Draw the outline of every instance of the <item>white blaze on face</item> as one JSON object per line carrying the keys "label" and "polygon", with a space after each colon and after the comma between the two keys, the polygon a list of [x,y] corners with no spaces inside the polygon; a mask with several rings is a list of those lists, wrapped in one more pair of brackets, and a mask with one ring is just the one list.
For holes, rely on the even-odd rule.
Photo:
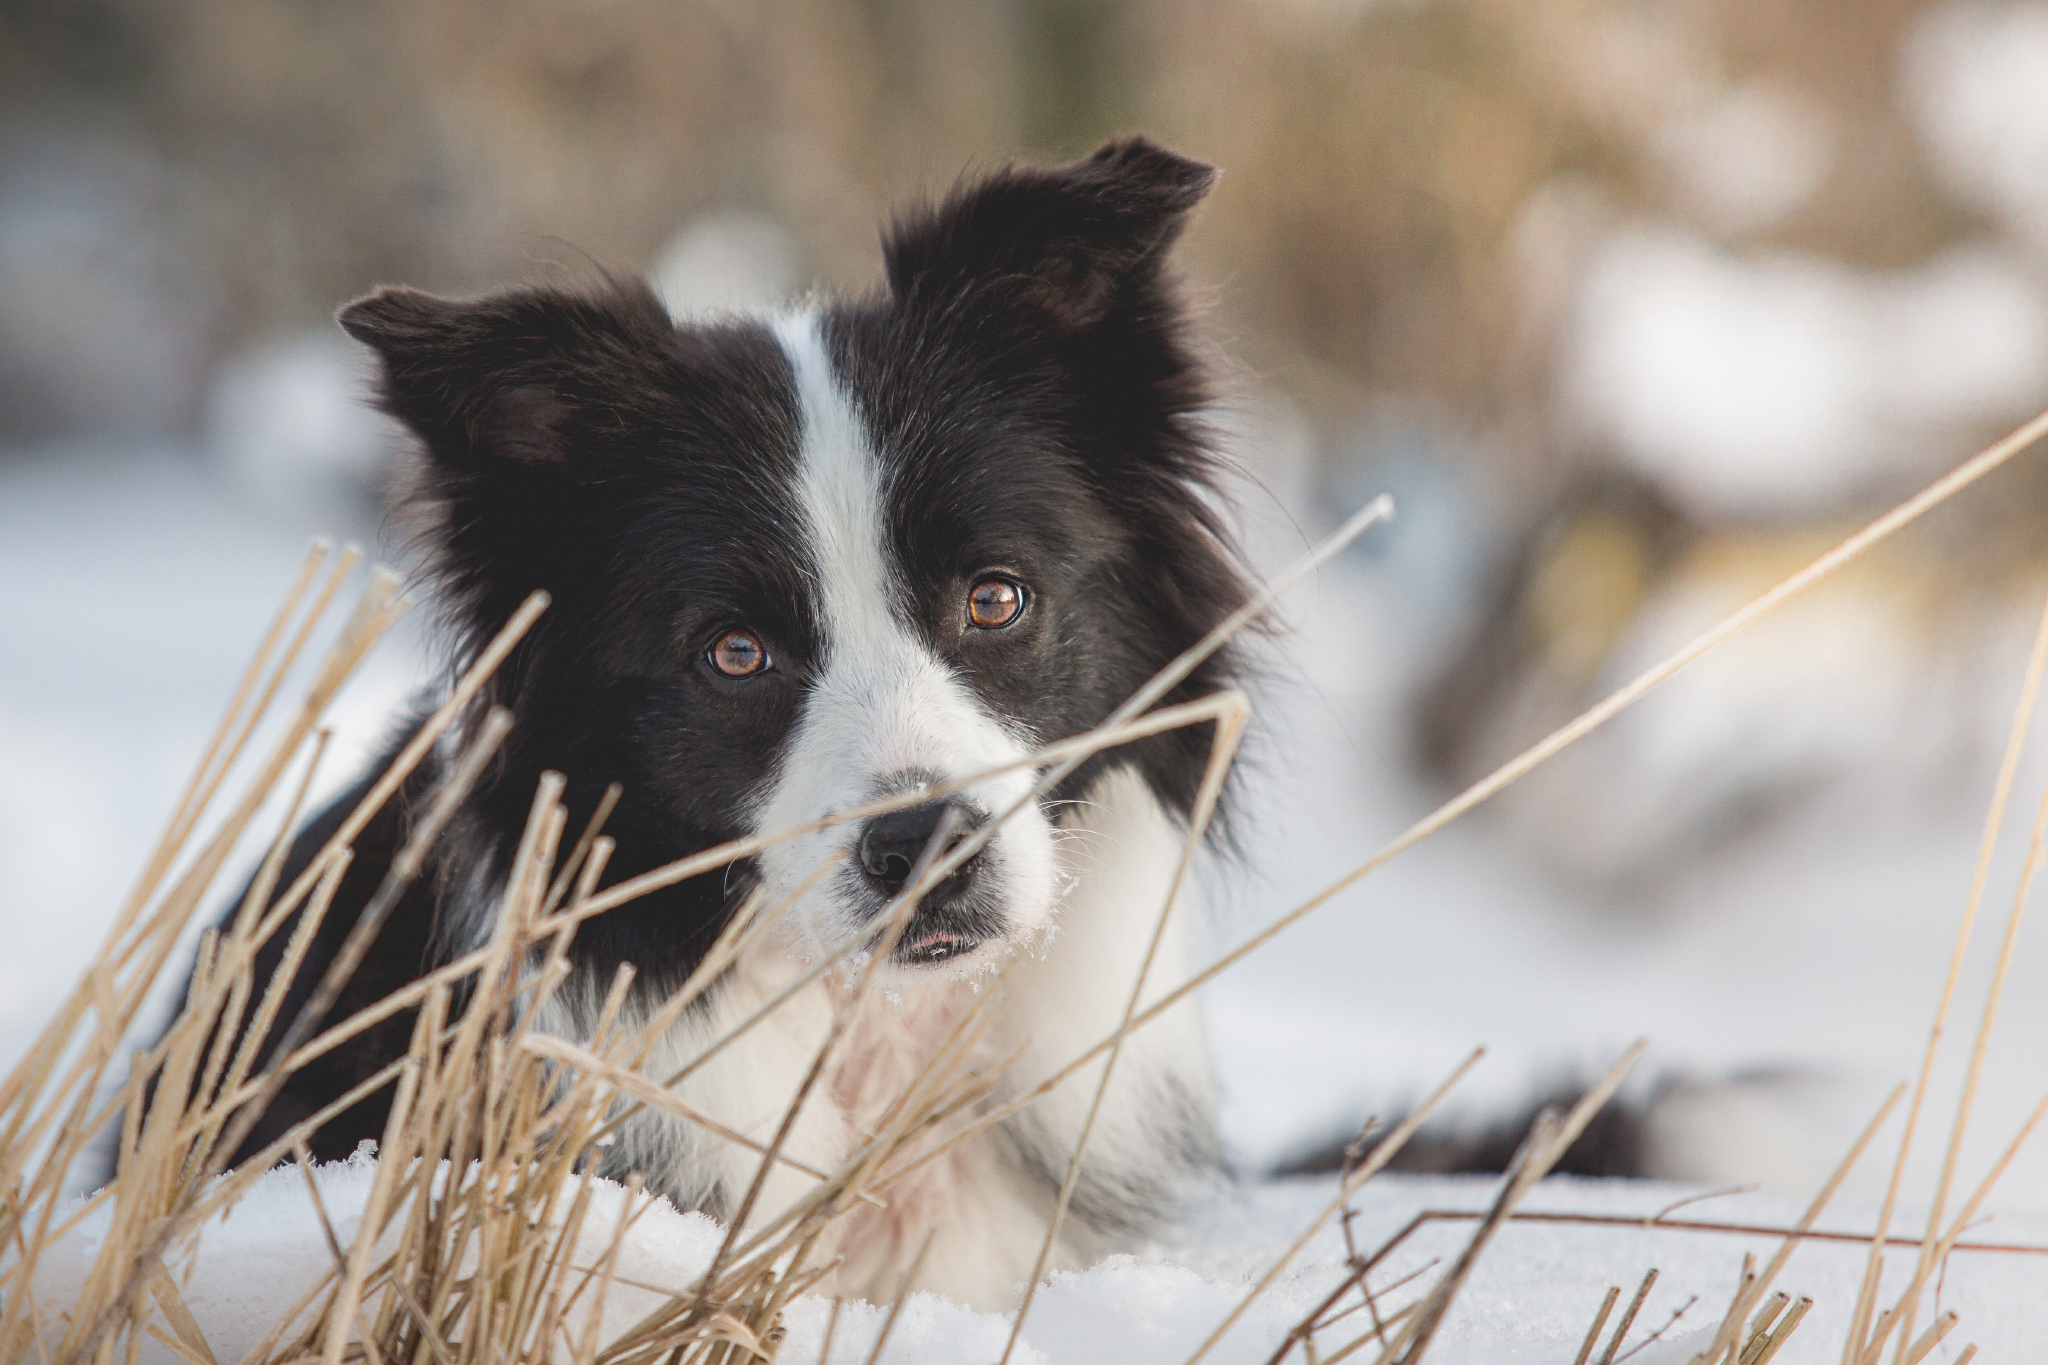
{"label": "white blaze on face", "polygon": [[[801,403],[802,427],[795,488],[811,563],[817,574],[813,606],[823,634],[812,682],[756,821],[761,833],[772,833],[932,780],[961,779],[1021,757],[1029,749],[905,622],[909,605],[887,543],[886,474],[859,415],[833,370],[813,314],[779,320],[774,330],[791,363]],[[857,896],[859,825],[848,824],[779,844],[762,855],[771,907],[803,885],[835,849],[847,853],[841,867],[818,881],[792,915],[820,943],[835,943],[870,915],[873,901]],[[1051,828],[1034,802],[1004,824],[984,852],[976,885],[1016,939],[1036,931],[1050,913],[1056,877]],[[1032,773],[1019,771],[978,784],[963,795],[993,819],[1014,805],[1031,789]]]}

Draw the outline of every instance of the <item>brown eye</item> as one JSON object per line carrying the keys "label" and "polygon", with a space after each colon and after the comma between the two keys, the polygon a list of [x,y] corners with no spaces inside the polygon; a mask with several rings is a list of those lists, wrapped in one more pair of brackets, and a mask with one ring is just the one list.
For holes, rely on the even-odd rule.
{"label": "brown eye", "polygon": [[1010,625],[1022,612],[1025,600],[1022,587],[1006,579],[990,578],[977,583],[968,595],[968,619],[973,626],[983,629],[997,629]]}
{"label": "brown eye", "polygon": [[720,636],[712,646],[709,655],[711,663],[718,672],[730,678],[743,678],[757,674],[767,667],[769,660],[764,644],[752,633],[734,629]]}

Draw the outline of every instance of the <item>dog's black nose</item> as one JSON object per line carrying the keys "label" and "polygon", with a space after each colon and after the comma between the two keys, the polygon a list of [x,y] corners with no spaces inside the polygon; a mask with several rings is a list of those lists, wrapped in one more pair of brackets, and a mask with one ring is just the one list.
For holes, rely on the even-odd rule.
{"label": "dog's black nose", "polygon": [[[861,865],[869,880],[892,898],[901,892],[917,860],[944,823],[947,828],[945,847],[932,850],[934,859],[949,851],[980,822],[967,807],[957,801],[935,801],[877,816],[866,822],[857,848]],[[970,878],[975,860],[970,860],[933,891],[935,895],[952,892]]]}

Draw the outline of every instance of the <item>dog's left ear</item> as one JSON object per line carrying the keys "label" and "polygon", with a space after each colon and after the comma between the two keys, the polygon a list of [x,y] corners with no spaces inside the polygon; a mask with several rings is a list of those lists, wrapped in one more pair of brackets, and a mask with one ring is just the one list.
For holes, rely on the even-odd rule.
{"label": "dog's left ear", "polygon": [[588,477],[588,452],[577,449],[571,433],[584,409],[615,410],[635,373],[657,379],[675,344],[674,328],[658,298],[640,281],[606,279],[598,286],[579,291],[547,286],[523,286],[472,299],[443,299],[412,288],[386,286],[340,309],[336,320],[349,335],[371,347],[380,359],[380,404],[415,433],[435,465],[448,473],[494,478],[521,470],[553,471],[571,478]]}
{"label": "dog's left ear", "polygon": [[894,298],[907,307],[943,307],[967,295],[986,295],[1035,311],[1062,333],[1084,332],[1158,281],[1163,256],[1183,229],[1188,212],[1206,196],[1219,178],[1215,169],[1139,137],[1110,142],[1080,161],[1050,168],[1012,167],[955,190],[940,206],[899,219],[883,242],[889,281]]}

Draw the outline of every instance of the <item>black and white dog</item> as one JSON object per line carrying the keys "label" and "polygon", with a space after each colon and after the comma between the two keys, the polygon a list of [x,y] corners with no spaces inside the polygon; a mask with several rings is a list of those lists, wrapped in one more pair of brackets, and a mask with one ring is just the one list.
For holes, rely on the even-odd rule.
{"label": "black and white dog", "polygon": [[[566,773],[572,830],[617,781],[610,883],[721,843],[986,770],[1091,726],[1248,597],[1214,494],[1219,462],[1203,422],[1210,391],[1167,269],[1167,252],[1216,177],[1211,169],[1134,138],[1062,167],[1002,169],[900,219],[885,233],[886,288],[769,316],[678,323],[642,283],[610,280],[585,291],[525,287],[465,302],[389,287],[341,310],[341,325],[380,357],[382,401],[421,447],[413,493],[461,662],[537,587],[554,603],[491,685],[518,727],[336,1010],[338,1018],[486,938],[539,774]],[[999,963],[1009,962],[1004,1011],[984,1046],[992,1057],[1024,1049],[1001,1094],[1020,1094],[1115,1029],[1178,856],[1210,737],[1205,726],[1098,756],[1017,817],[925,900],[786,1150],[828,1170],[855,1148]],[[670,887],[585,924],[549,1030],[586,1035],[618,963],[635,963],[641,1017],[687,976],[748,890],[798,897],[784,924],[726,974],[647,1066],[665,1077],[880,911],[949,806],[971,828],[1020,800],[1034,781],[1022,770],[910,810],[784,842],[750,862]],[[1099,1072],[1085,1072],[843,1224],[841,1293],[892,1295],[927,1227],[939,1230],[919,1284],[988,1308],[1009,1304],[1031,1265]],[[1132,1038],[1094,1135],[1055,1265],[1076,1266],[1143,1235],[1183,1181],[1217,1167],[1213,1082],[1198,1015],[1184,1004]],[[847,985],[831,973],[683,1084],[688,1103],[762,1139],[774,1130]],[[605,1152],[611,1174],[635,1170],[682,1206],[730,1215],[758,1158],[682,1122],[647,1116]],[[298,989],[317,978],[439,780],[429,764],[366,833]],[[250,1139],[250,1151],[390,1060],[412,1027],[402,1017],[298,1075]],[[338,1157],[381,1130],[385,1101],[371,1100],[327,1126],[316,1149]],[[1182,910],[1149,979],[1162,992],[1194,967],[1195,915]],[[1225,649],[1167,698],[1184,701],[1230,685],[1240,662]],[[353,804],[359,787],[303,831],[294,854],[300,867]],[[805,1193],[808,1178],[780,1167],[757,1217]],[[837,850],[837,870],[796,894]]]}

